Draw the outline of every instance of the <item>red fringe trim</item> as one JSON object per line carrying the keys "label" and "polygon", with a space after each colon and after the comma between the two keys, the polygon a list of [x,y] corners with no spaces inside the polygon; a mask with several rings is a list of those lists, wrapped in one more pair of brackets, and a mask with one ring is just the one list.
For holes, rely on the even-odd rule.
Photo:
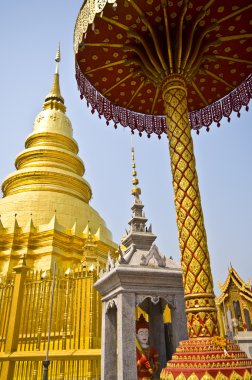
{"label": "red fringe trim", "polygon": [[[92,108],[91,113],[98,112],[99,117],[104,116],[108,125],[110,121],[113,121],[116,129],[118,122],[124,127],[130,127],[132,132],[136,129],[141,137],[142,132],[146,132],[148,137],[154,132],[160,138],[162,133],[166,133],[166,120],[164,115],[148,115],[135,112],[113,104],[93,87],[83,74],[76,60],[76,78],[81,99],[85,96],[88,106],[90,104]],[[243,105],[245,106],[247,111],[249,102],[252,97],[252,75],[250,75],[238,87],[223,98],[199,110],[191,111],[189,114],[189,118],[192,129],[199,133],[199,130],[204,126],[208,132],[210,125],[215,122],[219,128],[221,119],[225,116],[230,122],[230,116],[233,111],[237,112],[237,116],[240,117],[240,111]]]}

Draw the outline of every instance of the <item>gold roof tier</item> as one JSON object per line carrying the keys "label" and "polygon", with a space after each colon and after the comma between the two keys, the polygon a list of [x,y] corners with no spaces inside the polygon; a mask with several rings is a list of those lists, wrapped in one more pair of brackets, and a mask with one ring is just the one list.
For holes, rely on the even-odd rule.
{"label": "gold roof tier", "polygon": [[[32,216],[32,222],[36,229],[48,224],[56,214],[58,224],[67,231],[74,229],[74,235],[85,238],[85,230],[87,225],[92,234],[99,230],[99,240],[109,248],[115,249],[115,245],[112,241],[112,235],[101,216],[89,204],[92,194],[91,186],[83,177],[85,170],[84,164],[78,156],[78,145],[72,137],[73,133],[71,123],[66,114],[66,109],[60,89],[58,67],[56,67],[52,88],[50,92],[46,97],[42,110],[35,119],[32,133],[27,137],[24,150],[18,155],[15,164],[17,170],[9,175],[2,183],[3,198],[0,203],[1,224],[6,231],[10,231],[17,224],[22,229],[27,226]],[[3,257],[5,261],[10,254],[10,249],[4,250],[0,249],[0,262]]]}
{"label": "gold roof tier", "polygon": [[237,295],[237,297],[233,297],[232,302],[236,298],[240,298],[242,297],[247,300],[251,303],[251,313],[252,311],[252,289],[250,281],[244,282],[238,274],[236,270],[231,266],[230,266],[228,275],[226,279],[224,284],[221,284],[221,282],[218,282],[219,287],[221,291],[221,295],[215,299],[218,306],[225,302],[225,300],[235,294]]}

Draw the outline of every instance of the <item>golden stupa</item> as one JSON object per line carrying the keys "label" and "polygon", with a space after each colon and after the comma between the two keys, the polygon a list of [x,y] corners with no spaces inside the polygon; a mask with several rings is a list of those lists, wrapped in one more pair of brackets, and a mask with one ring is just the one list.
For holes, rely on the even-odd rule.
{"label": "golden stupa", "polygon": [[[65,112],[66,108],[60,91],[58,67],[58,61],[51,91],[46,97],[43,105],[43,109],[35,119],[32,133],[27,137],[24,150],[18,156],[15,163],[17,170],[6,178],[2,185],[3,197],[0,201],[0,213],[1,217],[0,232],[0,272],[6,273],[16,265],[20,256],[25,254],[27,265],[34,269],[49,269],[54,258],[58,266],[66,267],[80,261],[85,241],[91,230],[97,243],[100,257],[106,261],[107,251],[115,249],[115,245],[112,241],[112,236],[101,216],[89,204],[92,193],[90,185],[83,177],[85,170],[84,164],[78,156],[78,145],[74,139],[71,123]],[[58,51],[56,59],[60,60]]]}
{"label": "golden stupa", "polygon": [[78,145],[74,139],[71,123],[66,114],[66,109],[59,85],[59,70],[60,52],[58,48],[56,59],[56,70],[51,90],[45,99],[42,110],[35,119],[32,132],[26,139],[25,148],[16,159],[16,170],[3,181],[2,187],[3,197],[0,201],[0,373],[1,380],[42,378],[43,370],[45,378],[54,379],[98,379],[100,375],[101,335],[101,307],[100,296],[93,287],[101,269],[107,264],[108,251],[115,258],[116,245],[112,240],[112,236],[101,216],[89,204],[92,193],[90,185],[83,177],[85,170],[84,164],[78,156]]}

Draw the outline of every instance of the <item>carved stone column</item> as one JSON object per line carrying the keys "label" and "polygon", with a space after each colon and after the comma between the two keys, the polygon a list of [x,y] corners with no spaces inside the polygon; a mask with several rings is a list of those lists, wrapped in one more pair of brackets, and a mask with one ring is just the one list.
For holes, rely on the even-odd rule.
{"label": "carved stone column", "polygon": [[117,380],[117,312],[116,303],[114,302],[110,304],[103,302],[102,305],[102,347],[101,368],[101,379],[104,380],[109,379],[113,380]]}
{"label": "carved stone column", "polygon": [[136,360],[136,348],[135,321],[135,293],[122,293],[117,296],[118,301],[117,304],[117,353],[118,357],[117,364],[117,373],[118,379],[128,380],[132,380],[137,378]]}

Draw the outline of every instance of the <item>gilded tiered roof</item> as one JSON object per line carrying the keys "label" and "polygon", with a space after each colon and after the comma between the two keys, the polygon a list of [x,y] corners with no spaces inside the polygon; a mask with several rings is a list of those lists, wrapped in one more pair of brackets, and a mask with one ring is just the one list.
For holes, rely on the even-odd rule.
{"label": "gilded tiered roof", "polygon": [[221,294],[216,300],[217,304],[221,304],[225,299],[229,297],[231,289],[234,286],[239,294],[239,295],[243,297],[249,301],[252,302],[252,294],[250,281],[244,282],[233,267],[231,266],[230,266],[228,275],[224,284],[219,283],[219,287],[222,293]]}

